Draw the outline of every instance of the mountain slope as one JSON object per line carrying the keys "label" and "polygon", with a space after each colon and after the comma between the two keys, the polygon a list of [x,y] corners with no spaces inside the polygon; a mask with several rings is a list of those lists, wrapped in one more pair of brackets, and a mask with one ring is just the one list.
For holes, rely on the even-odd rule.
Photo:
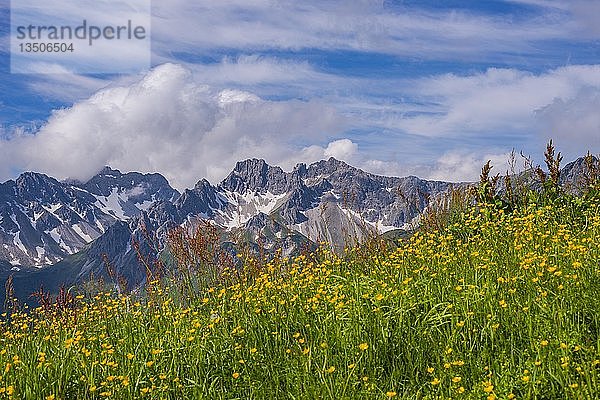
{"label": "mountain slope", "polygon": [[138,173],[122,174],[118,171],[106,168],[86,183],[72,182],[60,182],[55,179],[42,174],[28,172],[23,174],[16,179],[0,184],[0,259],[11,264],[15,270],[28,267],[42,268],[57,263],[69,255],[76,253],[105,233],[107,229],[119,220],[124,221],[138,215],[157,200],[166,200],[171,201],[179,195],[162,176],[157,174],[143,175]]}

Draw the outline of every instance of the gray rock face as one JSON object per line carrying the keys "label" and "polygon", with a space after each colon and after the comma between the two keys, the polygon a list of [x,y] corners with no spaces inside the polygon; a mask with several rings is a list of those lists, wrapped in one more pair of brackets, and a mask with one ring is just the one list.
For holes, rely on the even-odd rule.
{"label": "gray rock face", "polygon": [[592,155],[591,160],[591,164],[590,166],[584,157],[580,158],[572,162],[567,164],[562,168],[560,178],[561,185],[571,192],[576,193],[581,193],[581,192],[589,182],[585,182],[591,178],[592,172],[590,169],[600,172],[600,159]]}
{"label": "gray rock face", "polygon": [[[119,171],[106,166],[105,168],[87,182],[76,186],[91,194],[97,199],[106,207],[108,211],[117,211],[118,216],[133,217],[139,214],[141,210],[146,210],[155,202],[161,200],[172,202],[179,196],[178,192],[170,186],[166,179],[161,174],[141,174],[136,172],[132,172],[124,174]],[[115,200],[122,210],[113,210]]]}
{"label": "gray rock face", "polygon": [[0,185],[0,259],[10,264],[15,271],[31,267],[43,268],[55,264],[71,254],[77,253],[90,243],[103,235],[107,229],[120,220],[125,221],[139,214],[156,201],[161,200],[173,201],[179,194],[171,188],[165,178],[157,174],[144,175],[137,173],[123,174],[107,167],[87,182],[60,182],[55,179],[42,174],[28,172],[21,175],[14,181],[8,181]]}
{"label": "gray rock face", "polygon": [[174,202],[174,204],[180,217],[179,220],[183,220],[188,216],[202,216],[205,218],[213,218],[215,214],[215,210],[219,209],[226,204],[226,200],[222,197],[215,187],[214,187],[206,180],[204,179],[199,181],[192,190],[185,190],[183,194]]}
{"label": "gray rock face", "polygon": [[[448,189],[449,185],[441,182],[429,182],[414,178],[394,178],[372,175],[332,158],[308,166],[300,163],[291,173],[269,165],[263,160],[254,159],[238,162],[230,175],[215,187],[205,180],[180,194],[169,185],[165,178],[158,174],[125,173],[106,167],[87,182],[61,182],[42,174],[24,173],[17,179],[0,185],[0,259],[17,269],[31,267],[46,267],[82,250],[94,241],[109,233],[109,229],[119,221],[126,222],[144,220],[154,232],[163,237],[170,228],[200,218],[212,220],[225,230],[238,229],[250,226],[257,232],[268,227],[272,219],[260,220],[261,215],[268,215],[297,234],[306,235],[312,240],[329,235],[313,227],[326,225],[314,222],[324,214],[317,211],[326,207],[340,209],[335,213],[329,212],[329,218],[347,218],[345,225],[353,225],[358,220],[376,230],[387,230],[403,227],[420,213],[427,204],[428,198]],[[115,253],[114,248],[109,248],[105,253]],[[98,255],[88,251],[89,256]]]}
{"label": "gray rock face", "polygon": [[[225,193],[245,194],[252,193],[264,195],[283,196],[279,203],[268,210],[261,209],[260,212],[270,213],[275,212],[289,225],[300,225],[309,221],[305,213],[324,204],[332,204],[342,209],[356,213],[368,223],[389,229],[400,228],[414,219],[426,207],[429,198],[449,189],[450,184],[441,182],[428,182],[414,177],[396,178],[378,176],[364,172],[336,159],[331,158],[310,165],[300,164],[291,172],[287,173],[277,167],[272,167],[262,160],[248,160],[237,164],[233,172],[218,186],[218,190]],[[229,205],[218,205],[220,210],[228,210],[220,221],[227,225],[234,216],[240,215],[233,210],[241,207],[238,200]],[[246,215],[240,219],[244,221],[252,216],[252,210],[244,210]]]}
{"label": "gray rock face", "polygon": [[1,185],[0,194],[0,258],[14,266],[15,270],[24,267],[41,267],[53,264],[70,254],[77,252],[86,244],[100,236],[115,220],[114,217],[103,212],[94,205],[96,200],[92,195],[73,186],[67,185],[42,174],[25,173],[14,181],[8,181]]}
{"label": "gray rock face", "polygon": [[268,165],[264,160],[252,159],[238,162],[233,170],[228,177],[224,179],[220,186],[224,190],[238,193],[253,192],[264,193],[269,192],[278,195],[287,192],[291,189],[291,183],[287,174],[279,167],[273,167]]}
{"label": "gray rock face", "polygon": [[409,223],[423,211],[429,202],[430,198],[438,195],[448,190],[453,185],[443,182],[427,181],[414,177],[398,178],[373,175],[352,167],[340,161],[333,159],[321,161],[308,167],[305,180],[312,181],[324,180],[331,185],[331,193],[337,197],[337,203],[341,208],[351,210],[361,215],[368,223],[377,224],[390,228],[394,227],[400,228]]}

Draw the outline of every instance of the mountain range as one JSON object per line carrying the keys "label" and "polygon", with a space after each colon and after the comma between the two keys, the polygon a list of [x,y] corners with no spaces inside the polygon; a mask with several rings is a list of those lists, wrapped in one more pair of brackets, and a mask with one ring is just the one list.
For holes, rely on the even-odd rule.
{"label": "mountain range", "polygon": [[[241,232],[253,244],[260,244],[268,250],[281,248],[285,254],[294,254],[304,247],[325,241],[337,249],[343,248],[351,240],[359,241],[367,234],[406,231],[416,226],[419,217],[432,199],[446,192],[456,184],[424,180],[413,176],[400,178],[370,174],[336,159],[332,158],[308,165],[299,163],[290,173],[257,159],[241,160],[223,181],[215,186],[203,178],[192,188],[178,193],[161,174],[124,173],[106,166],[87,182],[59,181],[43,174],[28,172],[0,185],[0,278],[3,282],[12,274],[16,292],[23,295],[32,292],[41,286],[54,291],[60,284],[70,285],[86,281],[92,276],[101,277],[107,274],[104,258],[133,287],[144,282],[145,274],[132,243],[146,246],[141,250],[151,253],[161,252],[152,243],[162,246],[167,232],[177,226],[193,226],[198,220],[209,220],[226,235]],[[582,165],[581,159],[565,166],[565,175],[576,176]]]}

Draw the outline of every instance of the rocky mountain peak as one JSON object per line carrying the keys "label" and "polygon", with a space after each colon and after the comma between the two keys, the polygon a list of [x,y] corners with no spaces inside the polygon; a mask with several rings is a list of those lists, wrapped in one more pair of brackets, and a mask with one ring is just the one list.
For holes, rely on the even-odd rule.
{"label": "rocky mountain peak", "polygon": [[205,179],[203,179],[199,181],[195,184],[194,191],[203,191],[213,189],[213,187],[211,183],[207,180]]}
{"label": "rocky mountain peak", "polygon": [[297,174],[297,175],[302,177],[302,176],[306,175],[307,171],[307,165],[304,163],[298,163],[294,168],[293,173]]}
{"label": "rocky mountain peak", "polygon": [[17,188],[33,188],[52,185],[60,185],[60,183],[55,179],[48,176],[44,174],[32,172],[23,172],[15,181]]}
{"label": "rocky mountain peak", "polygon": [[350,172],[359,172],[364,174],[363,171],[351,166],[344,162],[336,159],[331,157],[327,160],[322,160],[312,164],[307,167],[306,173],[306,177],[313,178],[324,175],[327,176],[331,175],[335,173]]}
{"label": "rocky mountain peak", "polygon": [[247,175],[250,173],[254,173],[258,172],[259,174],[266,173],[269,168],[271,168],[264,159],[260,159],[252,158],[254,159],[249,159],[237,162],[235,167],[233,171],[234,173],[238,173],[242,175]]}
{"label": "rocky mountain peak", "polygon": [[600,170],[600,160],[596,157],[592,155],[591,160],[587,160],[586,157],[581,157],[574,161],[567,164],[562,168],[560,176],[561,184],[565,185],[567,190],[577,193],[584,189],[586,184],[586,180],[590,178],[592,171],[590,171],[590,167],[596,171]]}
{"label": "rocky mountain peak", "polygon": [[97,174],[97,175],[104,176],[109,176],[118,177],[122,175],[121,171],[117,169],[114,169],[109,166],[104,166]]}
{"label": "rocky mountain peak", "polygon": [[59,181],[44,174],[32,172],[24,172],[14,182],[14,194],[19,198],[25,201],[43,201],[45,200],[53,202],[68,201],[64,186]]}
{"label": "rocky mountain peak", "polygon": [[168,181],[161,175],[157,173],[145,174],[134,172],[123,173],[119,170],[107,166],[85,183],[77,186],[95,195],[102,196],[110,196],[116,191],[120,193],[126,191],[129,197],[134,197],[133,201],[140,203],[162,199],[171,201],[180,194],[169,185]]}
{"label": "rocky mountain peak", "polygon": [[237,163],[233,171],[223,181],[220,186],[226,190],[239,193],[254,192],[263,193],[270,192],[274,194],[280,194],[286,191],[289,186],[288,174],[279,167],[274,167],[267,164],[265,160],[259,159],[249,159]]}

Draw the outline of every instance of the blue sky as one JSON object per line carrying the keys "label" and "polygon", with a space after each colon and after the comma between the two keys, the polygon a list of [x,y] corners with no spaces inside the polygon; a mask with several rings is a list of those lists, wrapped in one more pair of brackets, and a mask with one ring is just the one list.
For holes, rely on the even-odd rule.
{"label": "blue sky", "polygon": [[[73,73],[24,75],[10,74],[8,53],[9,17],[7,0],[0,0],[0,180],[8,179],[28,168],[58,176],[85,179],[106,164],[126,170],[160,171],[178,187],[188,187],[204,176],[217,183],[240,158],[259,157],[290,170],[296,163],[334,156],[371,172],[392,175],[413,174],[432,179],[459,180],[475,179],[482,164],[490,158],[499,172],[506,168],[507,154],[514,148],[540,161],[545,142],[552,137],[569,160],[590,151],[600,153],[600,27],[600,0],[372,1],[288,1],[248,0],[200,1],[166,0],[152,4],[152,68],[132,75],[81,75]],[[57,0],[53,7],[66,6],[67,0]]]}

